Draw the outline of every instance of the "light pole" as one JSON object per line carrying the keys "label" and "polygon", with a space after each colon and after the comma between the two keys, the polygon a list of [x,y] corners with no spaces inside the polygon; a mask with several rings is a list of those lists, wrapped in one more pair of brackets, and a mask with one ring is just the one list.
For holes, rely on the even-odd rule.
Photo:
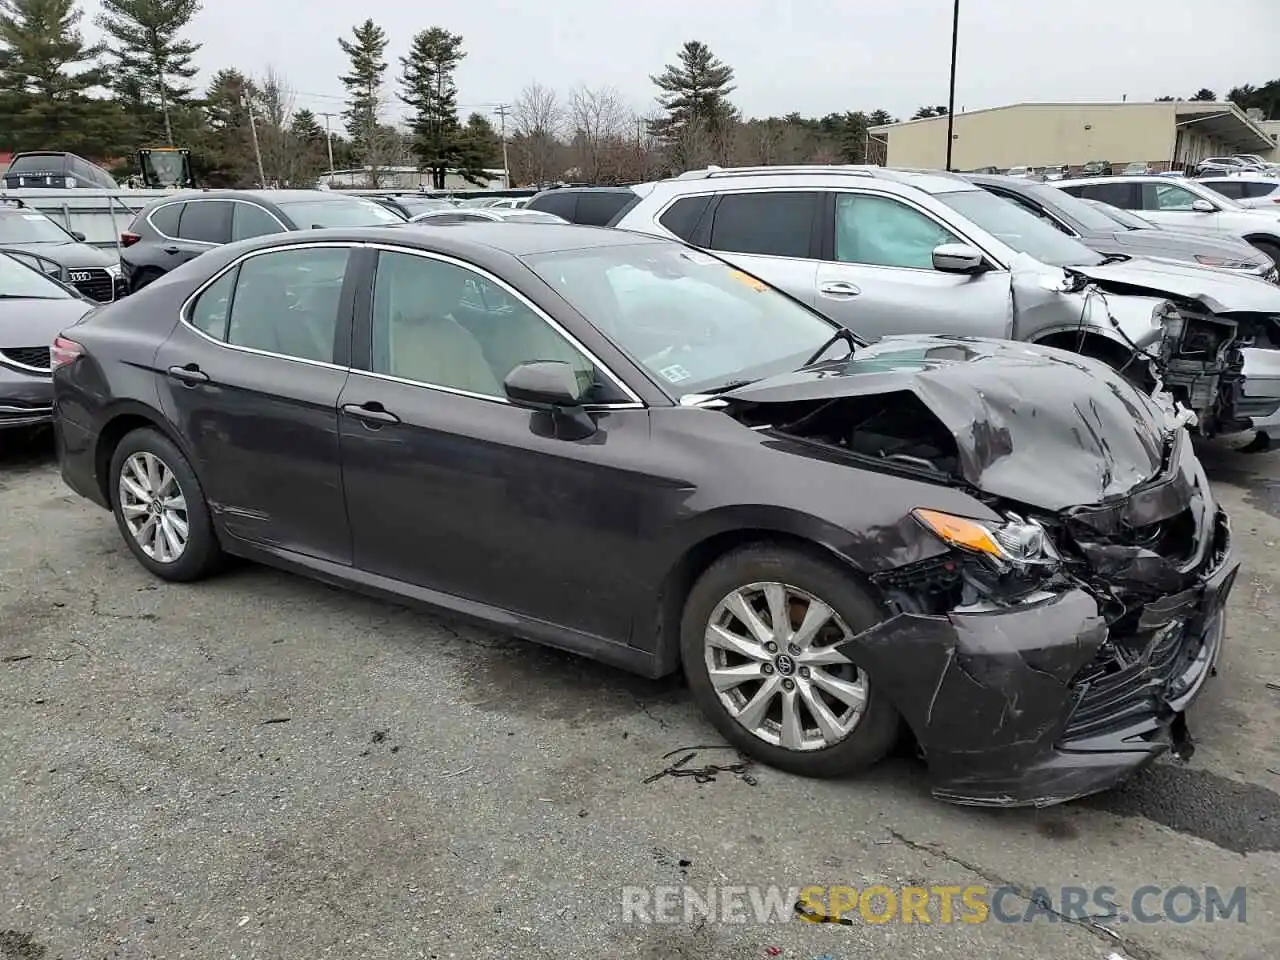
{"label": "light pole", "polygon": [[946,171],[951,172],[952,166],[954,131],[955,97],[958,33],[960,0],[953,0],[953,23],[951,53],[946,154]]}

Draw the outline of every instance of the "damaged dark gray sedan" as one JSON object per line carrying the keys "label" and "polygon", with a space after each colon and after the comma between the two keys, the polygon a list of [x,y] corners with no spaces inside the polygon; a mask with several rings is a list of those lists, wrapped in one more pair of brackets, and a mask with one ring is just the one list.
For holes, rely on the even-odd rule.
{"label": "damaged dark gray sedan", "polygon": [[907,725],[920,745],[941,798],[978,805],[1051,804],[1107,788],[1170,749],[1186,749],[1185,709],[1211,675],[1224,634],[1224,608],[1236,571],[1227,519],[1215,501],[1172,402],[1147,397],[1103,362],[1052,348],[962,338],[901,337],[869,345],[724,260],[666,240],[585,227],[516,223],[319,231],[246,241],[212,251],[66,330],[54,343],[56,420],[62,475],[72,488],[110,511],[140,564],[174,582],[209,576],[228,553],[410,603],[432,606],[656,678],[683,668],[696,701],[730,742],[763,762],[806,776],[848,776],[881,760]]}

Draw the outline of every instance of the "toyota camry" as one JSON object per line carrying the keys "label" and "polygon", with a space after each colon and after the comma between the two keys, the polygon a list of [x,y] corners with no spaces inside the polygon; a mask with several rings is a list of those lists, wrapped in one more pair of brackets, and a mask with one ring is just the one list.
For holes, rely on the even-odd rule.
{"label": "toyota camry", "polygon": [[1024,344],[925,335],[865,342],[724,260],[670,240],[575,225],[506,223],[311,231],[250,240],[212,250],[62,332],[53,346],[56,420],[62,476],[73,489],[110,512],[137,562],[162,579],[185,582],[213,574],[233,554],[403,602],[426,605],[652,677],[683,669],[693,698],[731,744],[773,767],[812,777],[851,775],[879,761],[906,730],[919,743],[939,798],[975,805],[1046,805],[1105,789],[1187,739],[1184,712],[1212,672],[1224,635],[1224,606],[1236,573],[1228,525],[1168,398],[1146,396],[1099,360]]}

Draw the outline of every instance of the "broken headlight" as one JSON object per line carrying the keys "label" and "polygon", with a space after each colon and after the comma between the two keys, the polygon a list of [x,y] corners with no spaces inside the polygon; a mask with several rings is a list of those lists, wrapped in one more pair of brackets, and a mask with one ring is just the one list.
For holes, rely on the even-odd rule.
{"label": "broken headlight", "polygon": [[1012,600],[1037,590],[1061,568],[1061,557],[1046,530],[1039,522],[1010,513],[1005,515],[1004,523],[990,523],[928,509],[915,509],[913,515],[924,527],[973,563],[964,565],[964,580],[982,595]]}

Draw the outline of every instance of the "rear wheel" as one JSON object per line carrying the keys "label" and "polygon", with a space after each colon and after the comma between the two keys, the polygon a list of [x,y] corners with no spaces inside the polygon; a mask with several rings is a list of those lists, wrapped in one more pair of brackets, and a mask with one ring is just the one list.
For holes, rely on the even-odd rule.
{"label": "rear wheel", "polygon": [[201,487],[188,461],[171,441],[154,429],[142,428],[125,435],[112,455],[109,487],[113,512],[122,535],[134,556],[148,571],[163,579],[177,582],[198,580],[215,571],[223,558]]}
{"label": "rear wheel", "polygon": [[878,762],[892,749],[898,729],[898,713],[875,689],[870,676],[834,648],[884,618],[878,607],[853,581],[846,570],[800,550],[763,544],[735,550],[712,565],[691,589],[682,618],[681,642],[684,670],[695,699],[722,735],[741,751],[767,764],[802,776],[835,777],[856,773]]}

